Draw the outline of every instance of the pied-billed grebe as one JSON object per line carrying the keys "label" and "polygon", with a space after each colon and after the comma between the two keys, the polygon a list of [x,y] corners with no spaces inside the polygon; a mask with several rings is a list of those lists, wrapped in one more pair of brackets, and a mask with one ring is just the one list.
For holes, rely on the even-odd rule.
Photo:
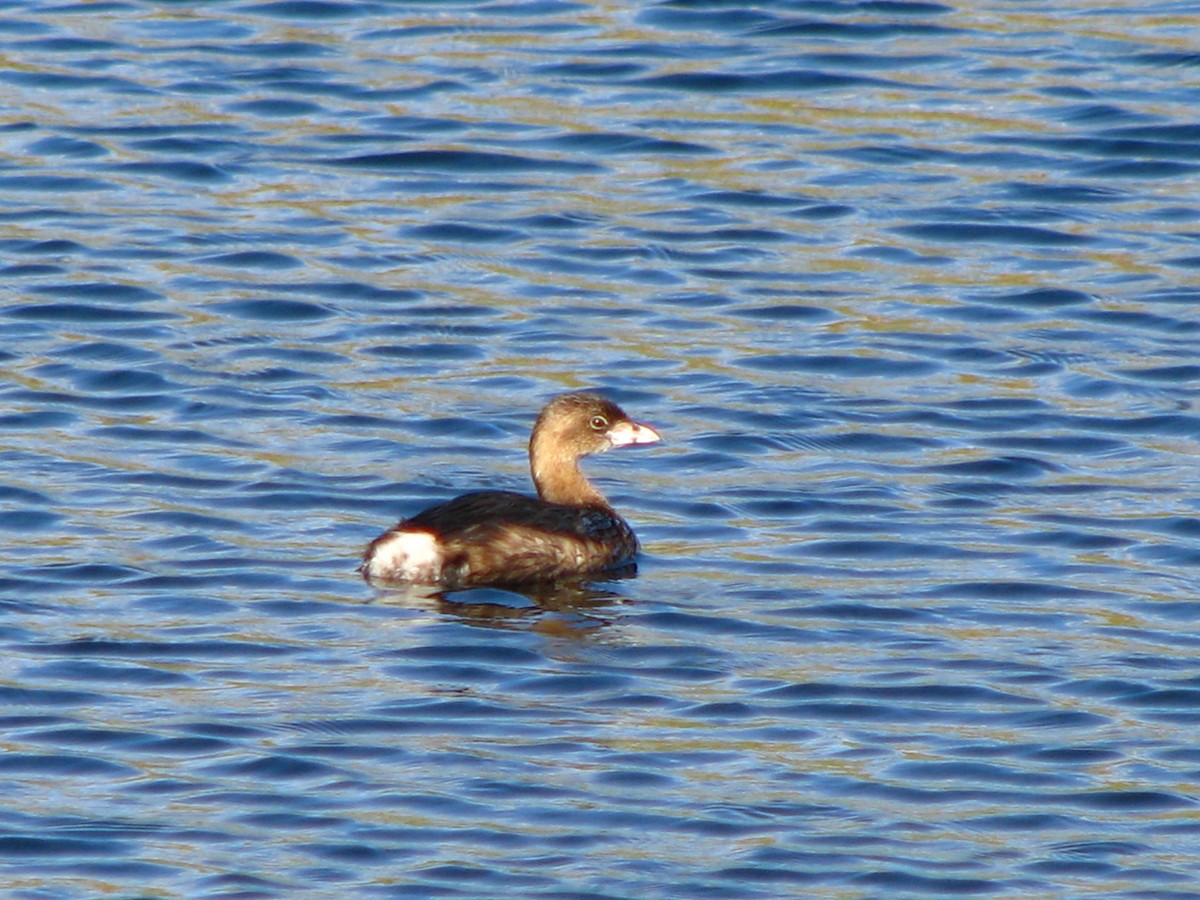
{"label": "pied-billed grebe", "polygon": [[567,393],[548,402],[535,422],[529,446],[530,467],[538,498],[505,491],[485,491],[466,494],[418,513],[377,537],[365,550],[361,570],[366,579],[436,586],[448,589],[548,581],[587,574],[625,563],[637,553],[639,545],[631,529],[579,470],[580,458],[612,448],[660,441],[658,433],[650,426],[633,422],[616,404],[592,393]]}

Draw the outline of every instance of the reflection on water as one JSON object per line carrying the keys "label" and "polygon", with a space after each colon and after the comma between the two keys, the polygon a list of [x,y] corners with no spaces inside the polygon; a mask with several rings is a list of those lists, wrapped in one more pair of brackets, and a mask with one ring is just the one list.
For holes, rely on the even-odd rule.
{"label": "reflection on water", "polygon": [[632,564],[604,572],[596,581],[574,580],[506,587],[475,588],[447,593],[430,587],[417,585],[377,586],[376,602],[414,608],[436,609],[440,614],[458,619],[467,624],[491,627],[509,627],[529,621],[542,633],[560,629],[563,634],[585,635],[590,629],[614,624],[616,611],[608,608],[627,602],[629,598],[613,588],[616,582],[637,577],[637,566]]}
{"label": "reflection on water", "polygon": [[[2,882],[28,895],[764,897],[1189,895],[1197,879],[1197,439],[1197,171],[1196,12],[1179,4],[709,3],[368,4],[348,1],[206,6],[12,3],[5,11],[0,132],[0,490],[3,778]],[[593,385],[662,426],[668,440],[655,455],[586,463],[646,546],[635,577],[527,594],[490,590],[440,597],[373,591],[353,571],[365,542],[399,517],[472,488],[529,490],[524,441],[546,396]]]}

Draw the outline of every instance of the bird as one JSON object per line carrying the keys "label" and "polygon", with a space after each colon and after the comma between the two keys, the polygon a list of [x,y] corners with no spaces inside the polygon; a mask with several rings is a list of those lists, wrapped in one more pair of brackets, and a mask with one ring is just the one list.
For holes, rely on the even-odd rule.
{"label": "bird", "polygon": [[530,470],[537,497],[499,489],[466,493],[403,520],[374,539],[364,551],[360,571],[368,582],[416,585],[452,590],[576,579],[628,563],[639,552],[639,543],[631,528],[579,469],[581,458],[615,448],[660,442],[660,434],[649,425],[633,421],[617,404],[594,392],[584,391],[557,395],[542,408],[533,427],[529,445]]}

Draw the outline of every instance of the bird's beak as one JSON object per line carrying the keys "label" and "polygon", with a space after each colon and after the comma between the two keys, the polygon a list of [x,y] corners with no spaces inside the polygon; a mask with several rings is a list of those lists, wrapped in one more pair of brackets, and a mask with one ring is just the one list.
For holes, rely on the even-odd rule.
{"label": "bird's beak", "polygon": [[625,421],[616,424],[610,428],[607,434],[612,447],[621,447],[630,445],[655,443],[661,440],[660,435],[649,425]]}

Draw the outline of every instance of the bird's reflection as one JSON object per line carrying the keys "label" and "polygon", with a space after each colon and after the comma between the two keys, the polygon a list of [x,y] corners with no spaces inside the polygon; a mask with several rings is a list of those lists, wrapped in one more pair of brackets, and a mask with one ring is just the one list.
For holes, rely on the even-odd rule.
{"label": "bird's reflection", "polygon": [[500,628],[532,626],[536,630],[580,635],[611,624],[613,618],[603,613],[624,601],[624,595],[608,586],[637,575],[636,563],[604,571],[602,580],[596,577],[560,580],[554,582],[488,587],[449,592],[428,587],[372,582],[379,590],[374,602],[431,605],[439,612],[473,625]]}

